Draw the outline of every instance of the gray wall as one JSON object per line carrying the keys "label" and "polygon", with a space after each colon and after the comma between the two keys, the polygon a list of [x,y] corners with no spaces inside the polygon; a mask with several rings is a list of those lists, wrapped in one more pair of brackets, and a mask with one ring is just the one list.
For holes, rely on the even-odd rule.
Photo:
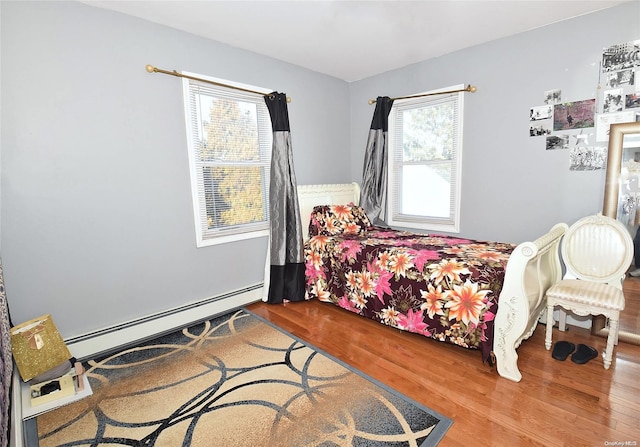
{"label": "gray wall", "polygon": [[195,243],[181,81],[173,76],[146,73],[146,63],[168,70],[184,70],[286,92],[292,99],[289,110],[298,183],[339,182],[350,180],[350,171],[347,163],[335,163],[349,153],[348,85],[344,81],[127,16],[72,2],[1,2],[2,105],[1,241],[6,287],[15,324],[50,312],[64,337],[70,337],[259,283],[263,280],[267,238],[196,249]]}
{"label": "gray wall", "polygon": [[[513,242],[535,238],[560,221],[571,223],[585,215],[602,211],[605,171],[585,172],[569,172],[569,150],[545,151],[545,137],[528,137],[529,107],[543,105],[544,91],[561,88],[563,102],[596,98],[602,49],[611,45],[640,39],[640,2],[633,2],[457,52],[363,80],[351,84],[351,166],[353,179],[360,182],[363,156],[374,107],[367,104],[367,100],[381,96],[403,96],[458,84],[472,84],[478,87],[477,93],[465,93],[461,236]],[[595,143],[595,128],[584,130],[593,134],[592,139]]]}
{"label": "gray wall", "polygon": [[64,337],[71,337],[261,282],[267,241],[262,239],[196,249],[195,243],[180,79],[144,71],[145,65],[195,72],[286,92],[292,99],[289,111],[298,184],[360,181],[363,154],[373,109],[366,101],[379,95],[399,96],[460,83],[477,84],[479,92],[466,95],[463,171],[462,232],[464,236],[516,242],[537,236],[558,221],[570,222],[583,215],[598,211],[602,204],[604,172],[569,172],[567,151],[545,151],[542,139],[528,137],[528,108],[542,104],[544,91],[560,87],[565,101],[594,98],[598,80],[598,63],[603,47],[640,38],[637,2],[472,48],[350,84],[327,76],[141,20],[73,2],[1,2],[1,91],[2,105],[0,153],[0,245],[11,312],[15,323],[51,312]]}

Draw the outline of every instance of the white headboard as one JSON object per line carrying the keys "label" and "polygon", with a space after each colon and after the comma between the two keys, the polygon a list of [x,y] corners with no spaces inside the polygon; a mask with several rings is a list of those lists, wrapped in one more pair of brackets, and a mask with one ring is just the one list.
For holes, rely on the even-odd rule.
{"label": "white headboard", "polygon": [[303,236],[304,240],[308,240],[308,229],[310,220],[310,216],[314,206],[323,205],[350,204],[349,203],[359,204],[360,192],[359,184],[355,183],[341,184],[299,185],[297,188],[300,211],[300,215],[302,223]]}

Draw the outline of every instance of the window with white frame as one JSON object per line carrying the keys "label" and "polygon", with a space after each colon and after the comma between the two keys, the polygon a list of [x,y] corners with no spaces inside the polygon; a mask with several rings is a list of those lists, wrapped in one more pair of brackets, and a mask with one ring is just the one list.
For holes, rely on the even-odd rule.
{"label": "window with white frame", "polygon": [[[206,83],[184,77],[183,84],[187,133],[197,247],[268,235],[269,222],[268,197],[270,158],[272,139],[272,131],[269,113],[262,95]],[[267,89],[243,85],[193,74],[189,76],[260,92],[270,93]]]}
{"label": "window with white frame", "polygon": [[[389,145],[388,208],[387,223],[392,226],[438,231],[459,232],[461,168],[462,153],[463,92],[421,97],[395,101],[389,115]],[[440,91],[463,89],[464,85],[445,88]]]}

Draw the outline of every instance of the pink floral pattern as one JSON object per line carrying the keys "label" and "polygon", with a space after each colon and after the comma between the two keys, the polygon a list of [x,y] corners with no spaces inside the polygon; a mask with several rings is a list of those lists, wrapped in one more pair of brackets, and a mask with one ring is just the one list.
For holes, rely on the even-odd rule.
{"label": "pink floral pattern", "polygon": [[[515,246],[511,244],[463,239],[440,235],[424,235],[367,226],[368,230],[355,232],[343,231],[333,235],[327,235],[342,224],[332,217],[330,227],[326,232],[318,225],[316,234],[305,244],[306,275],[307,283],[306,298],[330,302],[350,311],[399,329],[420,334],[433,339],[473,349],[481,349],[484,361],[489,357],[493,342],[493,325],[507,261]],[[319,213],[315,216],[316,224],[327,219]],[[343,210],[334,210],[332,214],[337,216]]]}
{"label": "pink floral pattern", "polygon": [[347,205],[326,205],[314,207],[311,216],[309,231],[309,236],[324,235],[330,236],[342,234],[363,234],[371,225],[370,221],[363,208],[352,204]]}

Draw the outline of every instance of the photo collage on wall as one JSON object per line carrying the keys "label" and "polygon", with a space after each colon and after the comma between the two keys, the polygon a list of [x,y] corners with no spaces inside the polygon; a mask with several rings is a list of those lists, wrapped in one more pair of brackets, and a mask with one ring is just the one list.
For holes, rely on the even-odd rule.
{"label": "photo collage on wall", "polygon": [[605,169],[606,164],[609,127],[612,123],[640,121],[640,80],[636,81],[640,75],[640,40],[605,48],[602,55],[600,84],[598,86],[599,97],[571,102],[562,102],[562,93],[560,88],[544,92],[544,105],[530,107],[530,137],[545,137],[547,150],[565,149],[570,150],[570,170],[580,171]]}
{"label": "photo collage on wall", "polygon": [[601,107],[596,119],[597,123],[596,142],[608,142],[610,124],[640,121],[640,40],[618,45],[614,45],[604,49],[601,66],[601,76],[599,88],[601,92]]}
{"label": "photo collage on wall", "polygon": [[606,162],[606,151],[592,144],[594,132],[596,111],[596,98],[570,102],[562,102],[560,89],[546,91],[544,96],[545,105],[530,108],[530,137],[545,136],[547,150],[570,149],[570,170],[591,170],[604,169]]}

